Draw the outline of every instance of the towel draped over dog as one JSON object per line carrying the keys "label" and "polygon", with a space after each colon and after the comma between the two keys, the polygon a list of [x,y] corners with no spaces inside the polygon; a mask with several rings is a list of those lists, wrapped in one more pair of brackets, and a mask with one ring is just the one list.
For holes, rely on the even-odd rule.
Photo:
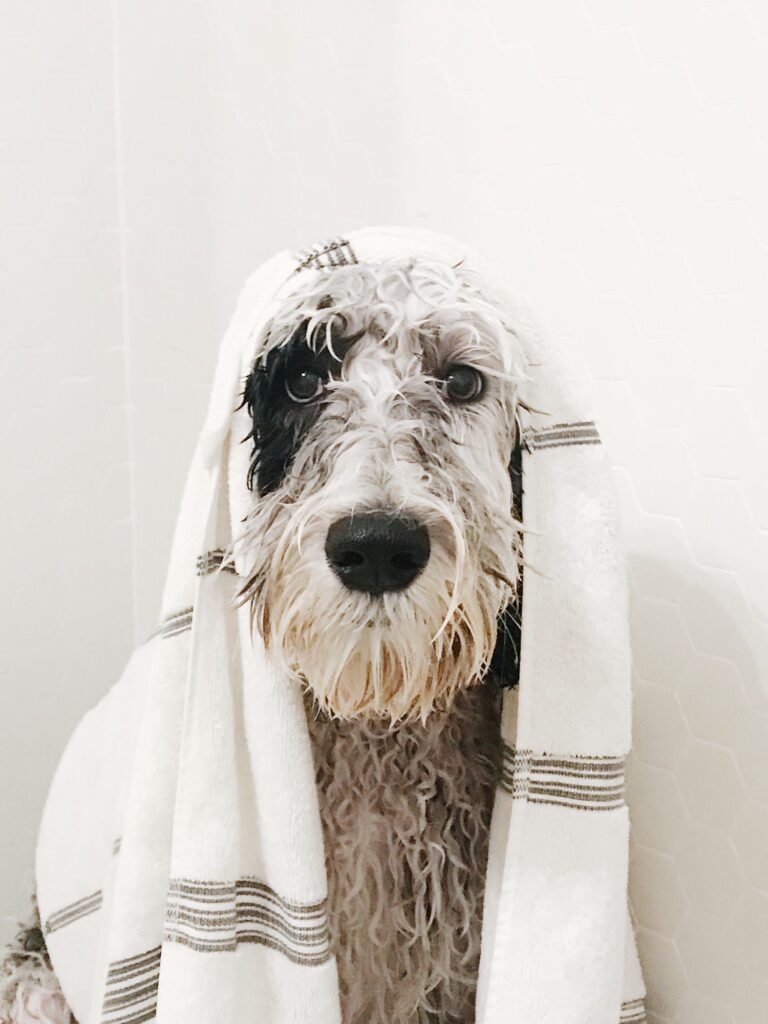
{"label": "towel draped over dog", "polygon": [[[241,556],[224,557],[254,498],[248,489],[247,410],[237,409],[259,331],[303,275],[346,264],[425,254],[476,269],[502,289],[498,274],[463,244],[426,231],[387,227],[354,231],[300,253],[282,251],[250,276],[223,342],[207,415],[183,494],[157,632],[133,654],[122,678],[77,726],[56,771],[42,819],[36,863],[38,903],[54,968],[79,1024],[189,1023],[339,1024],[338,970],[330,945],[323,839],[310,741],[300,686],[273,667],[237,598]],[[627,906],[628,813],[624,797],[624,764],[630,741],[630,659],[625,571],[619,547],[615,496],[606,458],[579,379],[521,305],[515,313],[529,369],[521,394],[524,545],[522,632],[519,689],[504,691],[502,718],[504,764],[493,806],[477,999],[477,1024],[637,1024],[645,1020],[644,993]]]}

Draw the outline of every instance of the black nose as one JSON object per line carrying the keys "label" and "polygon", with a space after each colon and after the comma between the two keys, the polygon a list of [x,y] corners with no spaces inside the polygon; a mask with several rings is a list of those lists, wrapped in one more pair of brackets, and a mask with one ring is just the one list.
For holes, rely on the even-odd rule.
{"label": "black nose", "polygon": [[430,543],[427,528],[417,520],[386,512],[369,512],[344,517],[333,523],[328,531],[325,547],[326,556],[333,571],[348,589],[374,594],[405,589],[420,573],[429,559]]}

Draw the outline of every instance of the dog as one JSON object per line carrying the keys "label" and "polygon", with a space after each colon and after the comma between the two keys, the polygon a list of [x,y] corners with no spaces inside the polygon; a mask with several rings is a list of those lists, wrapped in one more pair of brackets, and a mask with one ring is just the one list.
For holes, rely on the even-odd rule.
{"label": "dog", "polygon": [[[329,929],[338,969],[343,1024],[473,1024],[480,952],[486,865],[495,789],[501,774],[500,718],[504,688],[515,684],[519,661],[522,556],[520,386],[526,375],[522,348],[503,301],[475,271],[432,258],[406,258],[324,268],[296,287],[255,338],[256,358],[243,385],[241,409],[249,416],[251,510],[235,543],[247,568],[239,595],[270,655],[303,689],[327,859]],[[47,993],[63,1022],[69,1016],[53,975],[38,920],[20,931],[4,965],[9,1017],[23,980]]]}
{"label": "dog", "polygon": [[249,568],[241,594],[270,655],[304,688],[326,850],[331,939],[338,966],[344,1024],[471,1024],[474,1014],[489,831],[495,786],[500,773],[500,716],[502,687],[514,681],[519,629],[521,549],[519,389],[524,376],[523,349],[503,305],[474,271],[434,259],[408,259],[326,268],[298,288],[263,328],[242,397],[252,424],[249,482],[255,498],[238,543]]}

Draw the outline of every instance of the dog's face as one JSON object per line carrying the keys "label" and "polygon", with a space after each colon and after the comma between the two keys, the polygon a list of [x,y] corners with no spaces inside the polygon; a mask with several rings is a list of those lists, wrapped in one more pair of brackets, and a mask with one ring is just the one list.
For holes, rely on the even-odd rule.
{"label": "dog's face", "polygon": [[332,267],[297,289],[264,328],[243,397],[252,421],[253,457],[249,481],[255,500],[241,541],[249,568],[243,592],[268,651],[310,687],[321,707],[340,718],[374,714],[400,721],[426,717],[433,709],[446,707],[458,691],[483,679],[496,644],[498,615],[514,596],[519,567],[520,525],[513,512],[509,465],[517,437],[516,394],[522,361],[512,328],[471,272],[429,260]]}

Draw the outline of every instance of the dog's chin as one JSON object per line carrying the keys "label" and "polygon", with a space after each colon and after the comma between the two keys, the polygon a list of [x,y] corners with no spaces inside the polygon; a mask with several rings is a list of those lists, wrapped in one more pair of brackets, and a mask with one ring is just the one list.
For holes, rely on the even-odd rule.
{"label": "dog's chin", "polygon": [[438,679],[437,683],[419,688],[409,685],[409,681],[396,677],[389,679],[384,673],[376,681],[372,679],[371,666],[354,660],[349,666],[344,666],[330,688],[317,688],[315,675],[306,673],[297,667],[296,671],[312,697],[314,705],[319,711],[332,718],[342,720],[371,720],[388,721],[395,725],[417,721],[426,722],[429,717],[449,710],[459,691],[470,684],[466,679],[451,688],[439,685],[439,666],[436,666],[435,675]]}
{"label": "dog's chin", "polygon": [[446,625],[440,622],[416,624],[379,603],[363,625],[328,628],[328,623],[309,618],[295,619],[279,632],[273,629],[265,642],[270,655],[313,696],[315,707],[330,717],[343,720],[366,719],[389,720],[393,725],[417,721],[426,722],[430,715],[448,711],[460,691],[482,682],[496,642],[497,609],[472,601],[469,606],[460,604]]}

